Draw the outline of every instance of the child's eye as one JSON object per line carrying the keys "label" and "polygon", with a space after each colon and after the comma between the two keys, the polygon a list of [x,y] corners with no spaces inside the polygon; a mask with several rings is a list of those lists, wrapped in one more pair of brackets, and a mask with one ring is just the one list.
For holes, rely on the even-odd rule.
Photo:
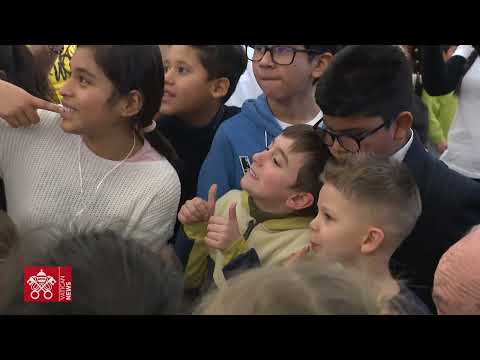
{"label": "child's eye", "polygon": [[333,219],[328,213],[324,212],[322,212],[324,216],[324,218],[328,221],[334,220]]}
{"label": "child's eye", "polygon": [[89,83],[86,79],[86,78],[80,75],[78,79],[79,79],[80,84],[84,85],[88,85]]}
{"label": "child's eye", "polygon": [[184,74],[188,73],[188,69],[182,66],[178,67],[178,70],[177,70],[179,74]]}

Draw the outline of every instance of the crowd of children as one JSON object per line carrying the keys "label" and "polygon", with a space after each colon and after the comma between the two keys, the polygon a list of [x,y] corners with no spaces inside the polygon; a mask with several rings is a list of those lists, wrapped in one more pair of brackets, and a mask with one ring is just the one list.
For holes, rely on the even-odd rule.
{"label": "crowd of children", "polygon": [[[477,256],[480,230],[480,185],[475,170],[479,159],[474,150],[475,127],[470,116],[479,102],[474,97],[477,46],[425,46],[416,49],[426,60],[412,82],[412,56],[407,45],[169,45],[161,48],[157,45],[5,45],[0,47],[0,177],[4,184],[0,228],[0,313],[11,314],[388,314],[393,315],[480,314]],[[23,298],[23,266],[57,266],[67,264],[73,268],[72,303],[24,303]],[[415,93],[420,78],[425,87]]]}

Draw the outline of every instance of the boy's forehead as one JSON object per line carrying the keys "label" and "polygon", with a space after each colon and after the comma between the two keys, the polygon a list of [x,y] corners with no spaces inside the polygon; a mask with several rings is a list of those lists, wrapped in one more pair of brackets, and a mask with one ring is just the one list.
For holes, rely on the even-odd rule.
{"label": "boy's forehead", "polygon": [[295,145],[296,140],[294,139],[289,138],[281,134],[280,135],[273,139],[272,141],[272,145],[278,148],[281,148],[285,153],[286,154],[292,153],[293,148],[292,150],[294,143]]}
{"label": "boy's forehead", "polygon": [[295,146],[303,140],[301,138],[293,139],[286,137],[281,134],[277,138],[273,140],[272,144],[274,148],[282,151],[288,159],[289,163],[299,167],[302,167],[307,159],[307,151],[302,151],[301,147]]}
{"label": "boy's forehead", "polygon": [[169,50],[163,62],[172,65],[172,64],[181,65],[185,65],[192,68],[202,69],[207,71],[201,60],[200,54],[198,50],[191,46],[187,45],[172,45]]}
{"label": "boy's forehead", "polygon": [[323,207],[327,208],[331,210],[335,210],[337,208],[342,206],[342,201],[348,201],[343,194],[337,190],[335,186],[329,183],[324,183],[320,190],[317,203],[317,207]]}
{"label": "boy's forehead", "polygon": [[199,55],[195,48],[189,45],[171,45],[166,55],[166,59],[169,60],[169,59],[179,61],[199,61],[200,59]]}

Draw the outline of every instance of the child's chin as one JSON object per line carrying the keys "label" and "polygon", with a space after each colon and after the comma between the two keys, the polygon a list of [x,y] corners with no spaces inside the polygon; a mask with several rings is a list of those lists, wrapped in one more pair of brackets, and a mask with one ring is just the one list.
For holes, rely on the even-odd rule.
{"label": "child's chin", "polygon": [[250,180],[245,177],[241,179],[240,184],[241,189],[249,193],[251,193],[251,192],[254,188]]}
{"label": "child's chin", "polygon": [[247,191],[248,191],[248,182],[244,180],[246,179],[244,178],[242,178],[240,182],[240,186],[242,190]]}
{"label": "child's chin", "polygon": [[66,132],[70,132],[72,129],[71,123],[67,120],[62,120],[61,124],[60,124],[62,129]]}
{"label": "child's chin", "polygon": [[170,103],[164,103],[162,102],[160,109],[160,114],[166,116],[172,116],[176,114],[175,109]]}
{"label": "child's chin", "polygon": [[79,134],[79,132],[77,128],[69,121],[62,120],[61,127],[65,133],[75,134]]}

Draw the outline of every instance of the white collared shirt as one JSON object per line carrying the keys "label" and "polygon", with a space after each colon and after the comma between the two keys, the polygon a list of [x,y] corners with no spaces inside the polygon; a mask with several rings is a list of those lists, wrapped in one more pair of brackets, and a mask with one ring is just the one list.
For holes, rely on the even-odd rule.
{"label": "white collared shirt", "polygon": [[468,59],[472,52],[475,50],[472,45],[459,45],[453,54],[452,57],[458,55],[463,57],[466,59]]}
{"label": "white collared shirt", "polygon": [[413,132],[410,128],[411,133],[410,137],[407,143],[395,153],[390,158],[403,162],[404,159],[413,141]]}

